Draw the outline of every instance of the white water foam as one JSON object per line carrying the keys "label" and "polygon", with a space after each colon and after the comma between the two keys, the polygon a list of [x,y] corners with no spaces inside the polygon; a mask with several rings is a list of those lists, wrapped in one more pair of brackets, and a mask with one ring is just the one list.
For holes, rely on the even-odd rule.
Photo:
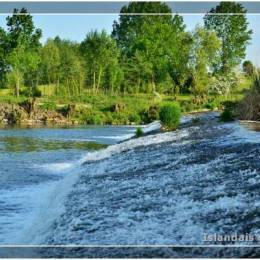
{"label": "white water foam", "polygon": [[151,123],[142,127],[143,133],[145,133],[145,134],[159,130],[160,130],[161,126],[161,125],[160,121],[155,121]]}
{"label": "white water foam", "polygon": [[75,164],[74,170],[65,176],[62,180],[45,184],[47,185],[39,185],[36,194],[35,192],[36,198],[30,191],[30,195],[34,198],[30,200],[34,202],[35,208],[26,224],[25,222],[23,228],[19,230],[18,234],[16,229],[16,235],[15,242],[13,237],[11,243],[26,244],[41,244],[46,236],[47,236],[56,217],[64,212],[64,202],[68,193],[71,189],[73,185],[77,180],[80,172],[80,170]]}
{"label": "white water foam", "polygon": [[122,143],[118,144],[112,145],[103,150],[87,153],[87,155],[82,158],[81,157],[80,163],[84,163],[90,161],[96,161],[104,159],[109,157],[115,154],[121,153],[125,151],[131,150],[138,147],[151,145],[152,144],[156,144],[178,140],[182,138],[186,137],[190,134],[187,130],[183,129],[184,130],[178,130],[174,132],[169,132],[146,136],[135,139],[132,139]]}
{"label": "white water foam", "polygon": [[[161,125],[160,121],[155,121],[151,123],[146,125],[142,125],[138,126],[138,125],[135,127],[140,127],[142,130],[144,134],[152,133],[153,132],[157,131],[161,129]],[[130,130],[131,133],[127,134],[114,136],[115,135],[109,136],[97,136],[97,138],[108,139],[119,141],[125,141],[134,137],[135,136],[135,132],[134,130]],[[94,137],[95,139],[95,136]]]}
{"label": "white water foam", "polygon": [[52,163],[40,165],[35,165],[35,167],[44,169],[45,171],[53,173],[65,173],[70,170],[76,166],[78,162],[76,161],[72,162],[70,162]]}
{"label": "white water foam", "polygon": [[[45,169],[54,173],[60,173],[65,171],[66,175],[63,179],[44,186],[39,185],[34,197],[33,193],[30,193],[33,198],[28,200],[34,200],[34,206],[37,208],[25,224],[24,228],[20,229],[19,234],[16,234],[16,242],[26,244],[38,244],[43,242],[45,237],[49,234],[50,230],[52,230],[51,226],[54,222],[54,220],[64,212],[64,202],[68,194],[80,176],[81,169],[80,165],[88,161],[95,161],[104,159],[116,154],[142,146],[144,146],[177,140],[182,138],[188,136],[188,131],[184,130],[179,130],[174,132],[161,133],[159,134],[141,137],[137,139],[132,139],[122,143],[109,146],[105,149],[89,153],[79,160],[69,163],[57,163],[44,165]],[[149,129],[155,129],[158,125],[153,124]],[[15,243],[13,239],[11,243]]]}

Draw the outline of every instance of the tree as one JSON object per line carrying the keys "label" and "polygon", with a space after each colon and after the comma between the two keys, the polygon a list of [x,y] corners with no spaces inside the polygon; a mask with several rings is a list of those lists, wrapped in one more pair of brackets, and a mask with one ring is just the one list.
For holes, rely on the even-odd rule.
{"label": "tree", "polygon": [[33,23],[33,20],[31,15],[29,15],[29,14],[25,8],[23,8],[19,11],[18,9],[14,9],[13,14],[12,16],[8,16],[6,20],[7,20],[7,25],[9,37],[9,45],[10,49],[13,49],[17,47],[17,45],[21,43],[32,50],[32,49],[36,50],[40,47],[40,43],[39,41],[41,37],[42,34],[40,29],[36,29]]}
{"label": "tree", "polygon": [[[133,2],[128,5],[123,7],[120,12],[119,22],[114,21],[112,35],[116,40],[118,45],[122,50],[124,54],[133,54],[134,52],[131,47],[135,41],[142,33],[142,25],[146,23],[151,25],[154,24],[168,24],[174,26],[182,31],[184,30],[183,20],[180,16],[176,16],[172,17],[172,12],[171,8],[164,3],[156,2]],[[140,14],[144,13],[159,14],[161,13],[165,15],[134,15],[136,14]]]}
{"label": "tree", "polygon": [[40,62],[40,67],[41,79],[44,84],[48,84],[48,85],[52,84],[56,84],[56,89],[57,91],[59,80],[60,56],[59,49],[56,43],[52,39],[48,39],[46,43],[44,45],[40,52],[41,61]]}
{"label": "tree", "polygon": [[8,77],[13,79],[15,86],[15,94],[18,98],[19,96],[20,87],[22,83],[24,78],[23,78],[26,68],[26,61],[27,59],[25,49],[23,45],[20,44],[16,46],[9,55],[8,57],[8,61],[11,65],[10,76]]}
{"label": "tree", "polygon": [[[240,64],[241,60],[245,58],[246,51],[246,47],[249,43],[253,31],[248,29],[248,22],[246,16],[246,11],[243,6],[239,3],[235,2],[221,2],[219,5],[211,9],[209,14],[204,17],[204,22],[207,29],[216,31],[217,35],[222,41],[221,54],[221,61],[218,66],[216,63],[215,71],[225,73],[229,72],[236,66]],[[219,14],[228,14],[226,15],[217,15]]]}
{"label": "tree", "polygon": [[5,84],[6,78],[6,73],[8,70],[7,58],[8,40],[8,36],[4,29],[0,28],[0,85],[1,83],[0,87],[1,87]]}
{"label": "tree", "polygon": [[[128,6],[124,6],[121,10],[121,14],[118,22],[114,22],[112,35],[115,39],[123,57],[122,58],[129,67],[125,66],[126,70],[125,77],[129,79],[136,79],[130,87],[135,87],[136,89],[145,88],[142,86],[146,85],[146,90],[151,89],[154,91],[158,91],[158,86],[163,84],[163,82],[171,82],[171,89],[176,84],[182,84],[184,80],[182,78],[185,74],[187,68],[188,58],[188,51],[190,40],[187,33],[184,32],[183,18],[177,15],[172,16],[172,11],[166,4],[158,2],[131,2]],[[162,13],[165,15],[123,15],[126,13]],[[133,63],[135,60],[136,64],[140,71],[138,72]]]}
{"label": "tree", "polygon": [[249,76],[249,77],[253,75],[254,71],[254,66],[251,61],[247,60],[245,61],[244,61],[242,66],[243,68],[244,73],[248,76]]}
{"label": "tree", "polygon": [[21,83],[24,79],[25,74],[29,75],[31,82],[32,80],[32,76],[37,69],[39,62],[39,52],[40,44],[39,40],[41,36],[41,30],[35,29],[32,18],[33,17],[28,14],[26,9],[22,8],[21,11],[15,9],[13,15],[7,17],[7,33],[8,37],[7,50],[7,60],[9,64],[10,69],[9,70],[13,77],[15,81],[15,90],[16,96],[19,96],[20,88]]}
{"label": "tree", "polygon": [[200,97],[206,94],[208,85],[210,81],[210,77],[209,73],[217,62],[218,62],[219,56],[218,54],[220,49],[221,43],[219,39],[214,31],[209,31],[201,27],[196,27],[196,28],[192,35],[193,43],[190,56],[191,57],[190,64],[193,76],[193,85],[191,90],[194,95]]}
{"label": "tree", "polygon": [[[80,46],[80,50],[84,58],[86,66],[88,79],[87,82],[91,85],[94,92],[97,93],[101,88],[106,89],[110,87],[113,91],[116,83],[116,79],[119,79],[121,74],[120,69],[118,63],[119,54],[119,50],[117,49],[116,42],[103,30],[100,34],[96,31],[92,31],[87,35],[85,39]],[[105,81],[108,80],[108,82]]]}
{"label": "tree", "polygon": [[59,49],[60,64],[58,67],[58,84],[59,92],[61,91],[60,87],[64,86],[64,94],[69,96],[73,95],[77,95],[81,93],[82,88],[85,74],[84,72],[83,61],[79,54],[78,50],[79,46],[75,43],[67,40],[60,40],[59,38],[55,38],[54,41],[57,45]]}

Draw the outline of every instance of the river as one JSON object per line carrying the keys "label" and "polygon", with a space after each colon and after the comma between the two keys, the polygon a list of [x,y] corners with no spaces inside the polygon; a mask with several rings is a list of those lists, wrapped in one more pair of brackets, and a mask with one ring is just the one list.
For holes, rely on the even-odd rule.
{"label": "river", "polygon": [[[184,247],[231,244],[222,242],[205,241],[205,234],[211,235],[216,234],[222,235],[245,234],[260,236],[260,133],[245,127],[236,122],[228,123],[219,123],[216,112],[184,117],[180,128],[173,132],[151,134],[137,139],[126,140],[134,135],[135,127],[101,127],[4,129],[0,130],[0,245],[14,244],[33,245],[71,245],[71,255],[112,256],[133,255],[142,256],[191,256],[184,251],[176,250],[171,246]],[[196,250],[193,254],[211,256],[213,251],[218,255],[232,256],[255,255],[258,248],[248,247],[241,252],[228,248],[213,250],[206,248]],[[55,247],[51,252],[41,252],[39,254],[63,256],[67,253]],[[259,245],[258,241],[239,241],[231,243],[237,245]],[[108,250],[111,245],[130,246],[130,251],[120,249]],[[106,246],[101,250],[89,250],[89,246]],[[78,249],[72,250],[77,245],[82,245],[87,252]],[[147,130],[154,130],[157,126],[147,126]],[[138,250],[133,246],[141,246]]]}

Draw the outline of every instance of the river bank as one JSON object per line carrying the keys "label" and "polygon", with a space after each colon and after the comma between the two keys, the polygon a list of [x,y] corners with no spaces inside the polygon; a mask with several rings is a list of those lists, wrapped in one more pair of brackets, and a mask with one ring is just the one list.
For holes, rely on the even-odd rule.
{"label": "river bank", "polygon": [[17,100],[0,101],[0,126],[16,125],[19,126],[66,126],[89,125],[138,125],[147,124],[159,119],[159,115],[160,107],[165,104],[174,102],[178,102],[181,107],[182,113],[192,113],[205,112],[218,109],[217,105],[210,107],[208,105],[202,106],[195,106],[192,101],[187,99],[188,97],[179,98],[176,100],[169,96],[159,99],[148,95],[128,96],[121,96],[109,97],[105,96],[87,96],[83,97],[79,100],[40,99],[21,98]]}

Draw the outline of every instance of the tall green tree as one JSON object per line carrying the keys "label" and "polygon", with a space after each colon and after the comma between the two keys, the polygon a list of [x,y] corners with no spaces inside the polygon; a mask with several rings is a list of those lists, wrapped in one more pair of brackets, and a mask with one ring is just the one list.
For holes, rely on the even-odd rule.
{"label": "tall green tree", "polygon": [[[151,88],[154,92],[162,88],[157,87],[164,82],[169,82],[167,79],[171,78],[171,86],[182,84],[184,81],[183,77],[187,70],[188,61],[190,38],[184,31],[185,27],[182,17],[176,15],[172,16],[172,11],[166,4],[158,2],[133,2],[121,9],[121,14],[118,22],[114,22],[112,35],[115,39],[122,53],[123,57],[124,63],[130,67],[126,69],[125,78],[132,79],[136,79],[133,83],[131,79],[130,84],[136,89],[142,89],[145,84],[147,90]],[[134,67],[133,62],[138,62],[137,66],[142,71],[138,72]],[[153,15],[160,13],[164,15]],[[143,15],[139,14],[146,13]],[[128,13],[128,15],[123,14]]]}
{"label": "tall green tree", "polygon": [[40,42],[39,41],[41,37],[42,33],[40,29],[35,28],[32,17],[27,11],[25,8],[20,9],[22,10],[14,9],[13,14],[12,16],[8,16],[6,20],[7,20],[7,27],[9,38],[9,48],[12,49],[16,48],[18,44],[22,43],[23,44],[27,47],[31,49],[37,50],[40,46]]}
{"label": "tall green tree", "polygon": [[[120,12],[119,21],[114,21],[112,35],[116,40],[119,47],[120,47],[124,54],[133,54],[135,50],[132,47],[137,38],[142,35],[143,31],[142,26],[145,24],[168,24],[174,26],[183,32],[185,26],[184,26],[182,17],[176,15],[172,18],[172,12],[171,8],[164,3],[158,2],[131,2],[129,5],[123,6]],[[156,14],[160,14],[160,13],[164,15],[153,15]],[[151,16],[146,14],[151,13]],[[145,15],[139,15],[143,13]]]}
{"label": "tall green tree", "polygon": [[58,93],[62,93],[69,96],[77,95],[81,93],[83,86],[85,74],[83,64],[83,60],[80,55],[79,51],[79,47],[77,43],[72,42],[68,40],[62,40],[57,37],[53,40],[59,49],[59,63],[57,77],[58,75]]}
{"label": "tall green tree", "polygon": [[20,86],[23,81],[26,74],[30,77],[30,81],[33,83],[32,76],[37,70],[39,62],[39,52],[40,44],[41,30],[35,28],[33,22],[32,16],[28,14],[26,9],[22,8],[20,11],[15,8],[13,15],[7,17],[7,33],[8,37],[7,50],[8,62],[10,66],[10,73],[12,74],[15,81],[15,92],[16,96],[19,96]]}
{"label": "tall green tree", "polygon": [[50,39],[48,39],[41,50],[40,55],[41,60],[40,65],[41,75],[41,79],[44,84],[54,84],[58,85],[59,79],[60,56],[59,49],[57,45],[54,40]]}
{"label": "tall green tree", "polygon": [[215,70],[218,72],[227,73],[231,71],[235,66],[239,65],[241,61],[245,58],[246,48],[251,38],[252,32],[248,27],[248,23],[246,15],[246,11],[243,6],[239,3],[235,2],[220,2],[220,4],[210,10],[209,14],[204,17],[204,22],[207,29],[216,31],[217,35],[222,41],[221,54],[221,62],[216,66]]}
{"label": "tall green tree", "polygon": [[0,88],[4,86],[6,82],[6,73],[8,69],[7,58],[8,40],[8,36],[4,29],[0,27]]}
{"label": "tall green tree", "polygon": [[207,88],[210,82],[211,78],[211,74],[212,70],[219,60],[219,53],[221,45],[221,42],[214,31],[209,31],[202,27],[196,27],[192,35],[193,42],[190,54],[190,66],[192,71],[193,79],[193,84],[191,90],[195,97],[200,97],[207,94]]}
{"label": "tall green tree", "polygon": [[[96,93],[102,88],[106,90],[106,89],[110,87],[112,91],[116,88],[116,79],[120,79],[121,74],[120,69],[118,63],[119,54],[119,50],[117,48],[116,43],[104,30],[100,33],[96,31],[88,33],[85,39],[80,45],[80,49],[85,61],[87,79],[87,83],[92,86],[93,91]],[[106,78],[108,81],[107,83]]]}

